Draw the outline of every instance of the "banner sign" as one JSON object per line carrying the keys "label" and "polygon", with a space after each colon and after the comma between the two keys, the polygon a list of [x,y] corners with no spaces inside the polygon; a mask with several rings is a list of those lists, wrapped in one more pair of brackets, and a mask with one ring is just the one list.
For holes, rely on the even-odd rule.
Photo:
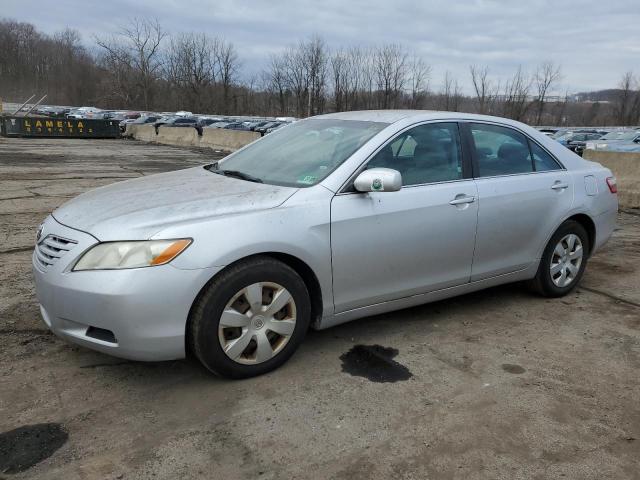
{"label": "banner sign", "polygon": [[98,138],[118,138],[120,134],[118,121],[112,120],[78,119],[60,119],[40,117],[4,117],[3,134],[7,136],[38,137]]}

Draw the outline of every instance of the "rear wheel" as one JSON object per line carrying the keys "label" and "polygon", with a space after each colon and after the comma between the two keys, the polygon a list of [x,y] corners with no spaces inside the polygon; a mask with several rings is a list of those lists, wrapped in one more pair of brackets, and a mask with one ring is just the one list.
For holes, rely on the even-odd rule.
{"label": "rear wheel", "polygon": [[565,295],[575,288],[581,279],[585,269],[590,248],[588,234],[582,225],[577,222],[570,220],[561,225],[551,238],[544,251],[536,276],[532,282],[534,288],[544,296],[557,297]]}
{"label": "rear wheel", "polygon": [[213,372],[229,378],[244,378],[262,374],[277,368],[292,355],[304,338],[310,321],[310,300],[305,284],[298,274],[289,266],[269,257],[260,257],[238,263],[222,273],[209,284],[194,305],[191,315],[188,336],[191,349],[202,363]]}

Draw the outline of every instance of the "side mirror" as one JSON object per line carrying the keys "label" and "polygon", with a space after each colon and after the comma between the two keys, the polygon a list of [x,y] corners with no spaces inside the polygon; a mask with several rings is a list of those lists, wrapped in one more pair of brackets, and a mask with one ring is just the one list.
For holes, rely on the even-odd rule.
{"label": "side mirror", "polygon": [[362,171],[357,177],[354,182],[355,189],[360,192],[391,192],[400,190],[402,186],[402,180],[400,172],[396,170],[385,168],[373,168],[373,169]]}

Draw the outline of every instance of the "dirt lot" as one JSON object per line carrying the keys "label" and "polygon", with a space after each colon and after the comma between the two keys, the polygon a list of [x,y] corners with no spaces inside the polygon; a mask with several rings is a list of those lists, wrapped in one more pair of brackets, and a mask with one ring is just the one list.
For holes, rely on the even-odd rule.
{"label": "dirt lot", "polygon": [[50,334],[41,323],[32,285],[30,259],[36,226],[53,208],[82,191],[119,180],[209,162],[214,154],[116,140],[0,140],[0,153],[0,437],[0,478],[68,479],[283,478],[548,479],[638,479],[640,473],[640,215],[621,214],[613,240],[590,261],[582,286],[565,299],[551,300],[536,297],[519,285],[500,287],[455,299],[365,319],[321,332],[311,332],[299,352],[282,369],[259,378],[232,382],[213,377],[191,360],[151,364],[123,361],[67,344]]}

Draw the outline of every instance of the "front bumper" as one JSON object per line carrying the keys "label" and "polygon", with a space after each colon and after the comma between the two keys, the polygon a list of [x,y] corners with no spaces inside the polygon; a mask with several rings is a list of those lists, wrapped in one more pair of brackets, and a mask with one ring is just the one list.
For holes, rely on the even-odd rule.
{"label": "front bumper", "polygon": [[[186,270],[175,268],[171,264],[154,267],[132,269],[71,272],[71,267],[83,252],[98,241],[91,235],[63,226],[50,216],[43,225],[42,238],[52,235],[77,241],[75,246],[49,266],[44,266],[34,250],[33,264],[36,292],[44,322],[57,335],[71,342],[115,356],[135,360],[158,361],[185,357],[185,326],[191,306],[200,290],[222,267]],[[95,331],[110,331],[114,336],[95,335]]]}

